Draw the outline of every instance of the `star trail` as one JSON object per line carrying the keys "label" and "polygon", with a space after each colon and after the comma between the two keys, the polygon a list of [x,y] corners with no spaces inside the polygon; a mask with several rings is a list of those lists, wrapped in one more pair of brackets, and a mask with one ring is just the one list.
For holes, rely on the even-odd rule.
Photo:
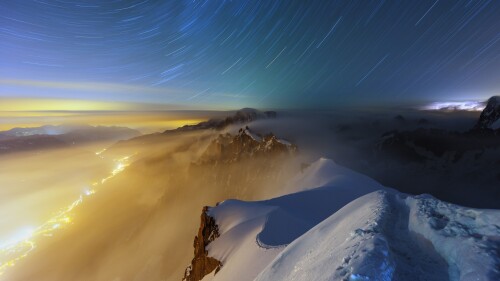
{"label": "star trail", "polygon": [[[491,0],[373,1],[215,0],[137,1],[5,0],[0,3],[0,97],[65,98],[167,104],[181,104],[199,108],[208,107],[239,107],[250,106],[269,107],[332,106],[346,104],[409,102],[435,100],[482,99],[500,92],[500,1]],[[92,85],[116,85],[105,88]]]}

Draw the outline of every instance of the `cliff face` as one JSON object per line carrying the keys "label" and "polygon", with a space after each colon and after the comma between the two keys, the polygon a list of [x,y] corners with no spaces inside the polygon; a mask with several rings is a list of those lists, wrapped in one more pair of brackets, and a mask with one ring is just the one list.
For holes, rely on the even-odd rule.
{"label": "cliff face", "polygon": [[475,127],[475,129],[500,129],[495,126],[496,125],[500,119],[500,96],[494,96],[489,99],[485,108],[482,112],[478,121]]}
{"label": "cliff face", "polygon": [[278,138],[273,134],[262,136],[253,132],[247,127],[239,130],[237,135],[226,134],[220,135],[215,140],[210,143],[205,152],[200,159],[200,163],[225,163],[225,164],[237,162],[246,158],[267,155],[265,156],[293,153],[297,150],[297,147],[289,142]]}
{"label": "cliff face", "polygon": [[222,265],[220,261],[208,256],[208,253],[206,247],[219,236],[218,226],[217,225],[214,218],[208,215],[208,207],[204,207],[202,211],[200,227],[197,236],[195,237],[193,245],[194,249],[194,257],[190,265],[186,268],[184,276],[182,280],[189,281],[198,281],[203,279],[203,277],[215,270],[216,274]]}
{"label": "cliff face", "polygon": [[[244,197],[248,198],[248,194],[256,194],[253,188],[262,185],[262,181],[271,182],[283,174],[280,169],[284,160],[298,150],[296,146],[271,134],[262,136],[245,127],[240,129],[237,134],[222,134],[212,141],[203,154],[191,168],[191,172],[204,181],[210,182],[233,197]],[[210,216],[209,208],[204,206],[198,232],[194,240],[194,258],[185,271],[183,280],[190,281],[197,281],[202,280],[204,276],[220,270],[222,266],[221,261],[209,256],[206,247],[220,235],[218,226],[214,218]]]}

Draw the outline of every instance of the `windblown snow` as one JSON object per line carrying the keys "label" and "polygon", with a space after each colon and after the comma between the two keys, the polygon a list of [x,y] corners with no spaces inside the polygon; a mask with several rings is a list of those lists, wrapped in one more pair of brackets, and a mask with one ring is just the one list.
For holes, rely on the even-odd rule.
{"label": "windblown snow", "polygon": [[203,280],[223,281],[228,280],[257,280],[261,281],[292,280],[296,281],[327,280],[500,280],[500,210],[471,209],[443,202],[428,195],[410,196],[385,187],[370,178],[335,164],[332,160],[320,159],[312,164],[301,174],[291,181],[288,190],[294,193],[264,201],[248,202],[228,200],[209,210],[209,215],[215,218],[220,234],[207,248],[209,256],[221,261],[223,266],[218,272],[207,275]]}

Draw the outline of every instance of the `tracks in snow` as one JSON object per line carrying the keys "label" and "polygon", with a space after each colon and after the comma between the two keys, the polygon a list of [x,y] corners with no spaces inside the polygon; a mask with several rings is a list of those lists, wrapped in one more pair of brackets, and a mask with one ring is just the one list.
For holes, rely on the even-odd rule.
{"label": "tracks in snow", "polygon": [[383,231],[387,238],[390,251],[396,265],[393,280],[438,281],[449,280],[448,269],[448,265],[444,259],[437,253],[431,243],[420,235],[408,230],[409,216],[409,208],[399,194],[387,194],[387,199],[389,206],[387,210],[385,223]]}

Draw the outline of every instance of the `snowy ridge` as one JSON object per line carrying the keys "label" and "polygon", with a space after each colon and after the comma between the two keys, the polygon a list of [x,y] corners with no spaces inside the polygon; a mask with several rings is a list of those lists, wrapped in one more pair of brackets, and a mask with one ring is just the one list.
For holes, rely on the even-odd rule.
{"label": "snowy ridge", "polygon": [[[345,277],[350,277],[355,280],[363,280],[369,276],[377,280],[390,280],[394,270],[394,260],[388,256],[389,248],[387,242],[379,233],[380,224],[385,210],[386,200],[382,192],[374,192],[359,199],[349,204],[288,246],[283,252],[279,254],[271,264],[258,276],[255,280],[340,280]],[[347,216],[351,220],[344,220]]]}
{"label": "snowy ridge", "polygon": [[[311,165],[302,176],[293,180],[298,186],[312,184],[319,179],[316,183],[322,183],[316,188],[302,191],[263,201],[247,202],[236,200],[227,200],[221,203],[216,207],[210,208],[208,214],[216,220],[219,227],[220,237],[213,241],[207,248],[210,256],[220,261],[223,265],[221,269],[215,276],[215,280],[253,280],[262,269],[266,266],[290,243],[329,216],[353,200],[368,193],[385,188],[376,182],[355,172],[340,166],[328,159],[320,159]],[[351,188],[360,183],[365,183],[357,188]],[[204,280],[209,280],[207,276]]]}
{"label": "snowy ridge", "polygon": [[311,164],[304,173],[298,175],[290,181],[286,188],[286,191],[291,192],[295,192],[303,190],[308,190],[313,188],[331,186],[341,186],[350,189],[363,189],[368,188],[372,190],[388,189],[379,183],[371,178],[339,165],[334,162],[333,160],[325,158],[320,158],[320,159]]}
{"label": "snowy ridge", "polygon": [[465,208],[438,200],[430,196],[407,197],[406,202],[411,211],[409,229],[421,235],[430,241],[440,255],[447,261],[451,280],[500,280],[500,210],[482,210]]}
{"label": "snowy ridge", "polygon": [[221,235],[207,247],[208,255],[223,263],[220,271],[208,275],[202,280],[257,280],[261,281],[288,280],[302,281],[311,280],[478,280],[499,280],[500,211],[470,209],[446,203],[429,196],[410,196],[382,186],[374,180],[338,165],[327,159],[320,159],[308,167],[304,173],[290,182],[297,192],[265,201],[249,202],[227,200],[208,211],[218,224]]}
{"label": "snowy ridge", "polygon": [[260,142],[262,141],[262,138],[256,134],[250,131],[250,130],[247,126],[243,131],[244,135],[245,134],[255,141]]}
{"label": "snowy ridge", "polygon": [[408,229],[408,209],[404,203],[404,197],[397,192],[377,191],[361,197],[353,201],[289,245],[272,263],[263,270],[256,280],[412,280],[448,280],[447,263],[426,243]]}

